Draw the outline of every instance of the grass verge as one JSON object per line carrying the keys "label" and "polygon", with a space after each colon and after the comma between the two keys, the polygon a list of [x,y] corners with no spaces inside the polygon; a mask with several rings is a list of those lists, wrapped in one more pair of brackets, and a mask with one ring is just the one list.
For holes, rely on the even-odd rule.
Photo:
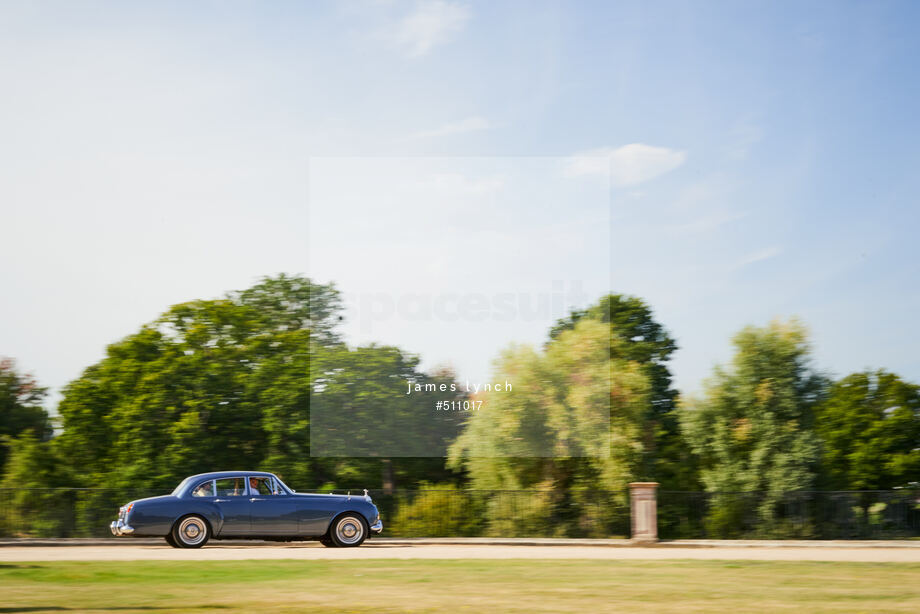
{"label": "grass verge", "polygon": [[644,612],[778,612],[920,612],[920,564],[722,561],[471,560],[423,560],[325,561],[265,560],[196,562],[174,561],[0,563],[0,612],[199,612],[203,611],[272,613],[308,611],[337,612],[570,612],[601,611]]}

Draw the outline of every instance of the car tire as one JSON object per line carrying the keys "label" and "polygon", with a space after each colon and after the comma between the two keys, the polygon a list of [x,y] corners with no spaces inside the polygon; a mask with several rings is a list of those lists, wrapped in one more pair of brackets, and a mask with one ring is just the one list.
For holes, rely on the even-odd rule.
{"label": "car tire", "polygon": [[330,539],[336,547],[357,547],[361,545],[367,537],[369,532],[367,522],[360,514],[354,513],[346,513],[335,518],[330,526],[328,535]]}
{"label": "car tire", "polygon": [[178,548],[180,547],[176,542],[173,537],[172,530],[170,533],[165,536],[165,540],[170,546],[174,548]]}
{"label": "car tire", "polygon": [[175,524],[171,533],[173,539],[179,548],[199,548],[205,545],[209,539],[210,535],[210,527],[206,520],[200,516],[196,515],[190,515],[179,519]]}
{"label": "car tire", "polygon": [[324,536],[324,537],[319,540],[319,541],[323,546],[328,547],[337,547],[335,543],[330,539],[328,537]]}

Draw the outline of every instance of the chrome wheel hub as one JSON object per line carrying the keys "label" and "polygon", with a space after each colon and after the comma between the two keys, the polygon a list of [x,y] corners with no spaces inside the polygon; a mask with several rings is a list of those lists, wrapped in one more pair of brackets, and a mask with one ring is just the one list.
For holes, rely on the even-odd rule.
{"label": "chrome wheel hub", "polygon": [[206,536],[206,528],[201,520],[197,518],[186,518],[181,524],[178,532],[181,539],[186,545],[195,545],[203,541]]}
{"label": "chrome wheel hub", "polygon": [[336,526],[336,536],[341,543],[346,544],[354,544],[361,540],[363,536],[364,530],[363,526],[358,519],[348,517],[339,521]]}

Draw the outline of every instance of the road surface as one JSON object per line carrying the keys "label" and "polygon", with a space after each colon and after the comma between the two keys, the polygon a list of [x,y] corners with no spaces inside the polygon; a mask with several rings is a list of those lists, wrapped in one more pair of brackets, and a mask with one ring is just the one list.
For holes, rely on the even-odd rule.
{"label": "road surface", "polygon": [[216,542],[201,549],[175,549],[168,546],[143,544],[50,546],[44,545],[6,545],[0,548],[0,561],[11,562],[75,560],[80,561],[180,560],[237,560],[282,559],[323,560],[411,559],[548,559],[645,560],[680,559],[709,560],[810,561],[899,562],[920,562],[920,547],[865,546],[855,547],[825,547],[780,545],[751,547],[724,546],[672,547],[661,545],[653,547],[602,547],[578,545],[566,545],[402,544],[376,543],[372,541],[359,548],[337,549],[324,547],[314,542],[288,544],[250,545]]}

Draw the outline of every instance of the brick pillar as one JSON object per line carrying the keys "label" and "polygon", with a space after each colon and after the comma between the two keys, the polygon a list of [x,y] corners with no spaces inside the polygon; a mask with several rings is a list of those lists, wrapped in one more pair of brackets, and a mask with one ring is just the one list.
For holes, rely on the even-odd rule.
{"label": "brick pillar", "polygon": [[658,541],[657,518],[657,482],[636,482],[630,484],[631,523],[632,541],[637,542],[642,542],[646,543]]}

